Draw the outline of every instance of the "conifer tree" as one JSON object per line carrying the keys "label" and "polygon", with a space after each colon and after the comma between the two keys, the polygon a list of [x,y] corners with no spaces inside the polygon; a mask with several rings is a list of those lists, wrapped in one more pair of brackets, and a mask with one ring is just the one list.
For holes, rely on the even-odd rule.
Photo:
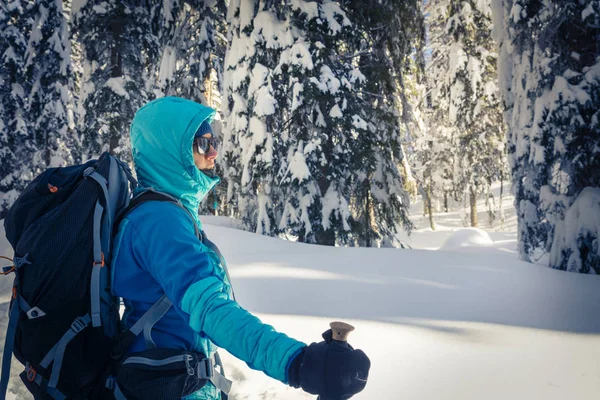
{"label": "conifer tree", "polygon": [[[227,44],[226,4],[224,0],[209,2],[198,0],[184,2],[176,0],[168,2],[156,3],[151,14],[156,16],[153,28],[160,44],[160,58],[149,75],[155,80],[148,85],[154,87],[157,96],[169,95],[183,97],[209,106],[219,111],[221,101],[223,62]],[[226,183],[216,186],[200,205],[200,213],[205,214],[213,214],[225,208]],[[220,136],[220,121],[213,123],[214,135]],[[224,176],[218,159],[215,172],[219,176]],[[217,114],[217,121],[221,118]]]}
{"label": "conifer tree", "polygon": [[147,77],[146,72],[158,58],[158,41],[151,28],[152,21],[149,7],[146,2],[139,0],[120,1],[114,0],[104,1],[89,1],[80,9],[75,11],[74,20],[75,37],[81,44],[83,56],[83,74],[79,97],[79,122],[78,126],[85,155],[92,158],[107,150],[126,160],[130,159],[128,128],[135,112],[145,103],[153,98],[152,87],[146,87]]}
{"label": "conifer tree", "polygon": [[349,228],[348,189],[349,135],[356,131],[354,104],[351,94],[355,83],[360,84],[361,73],[338,52],[343,52],[342,37],[349,34],[350,22],[336,3],[298,0],[287,3],[282,7],[278,4],[242,0],[230,3],[229,16],[233,28],[230,32],[231,44],[226,61],[225,84],[226,135],[224,143],[225,173],[229,183],[229,198],[252,230],[265,234],[290,233],[303,241],[331,244],[344,241]]}
{"label": "conifer tree", "polygon": [[71,153],[74,148],[69,127],[68,112],[70,107],[69,82],[72,76],[71,67],[69,35],[61,1],[57,0],[37,0],[30,11],[33,23],[27,46],[25,67],[27,80],[32,84],[26,108],[31,124],[31,134],[37,149],[36,154],[30,166],[37,174],[46,168],[72,164],[73,159]]}
{"label": "conifer tree", "polygon": [[12,1],[8,3],[0,3],[0,29],[3,33],[0,37],[0,165],[0,219],[4,218],[5,214],[20,192],[33,176],[28,167],[33,157],[35,147],[31,140],[29,121],[24,110],[30,86],[25,76],[25,53],[27,46],[27,36],[31,29],[30,21],[27,17],[27,10],[22,1]]}
{"label": "conifer tree", "polygon": [[457,148],[457,135],[456,128],[449,122],[448,111],[449,98],[445,85],[441,85],[447,78],[450,50],[450,41],[446,32],[446,27],[448,18],[449,0],[433,0],[428,2],[425,9],[427,30],[426,65],[424,80],[424,97],[420,105],[423,112],[426,127],[417,139],[415,159],[419,178],[421,182],[421,192],[424,197],[425,211],[429,216],[431,228],[435,229],[433,203],[443,197],[444,206],[447,211],[448,197],[457,197],[454,184],[455,163]]}
{"label": "conifer tree", "polygon": [[[437,156],[446,162],[437,165],[442,168],[444,180],[452,179],[452,189],[457,197],[466,191],[469,197],[471,226],[478,226],[477,197],[482,193],[488,193],[491,183],[500,178],[504,167],[504,132],[499,97],[496,68],[497,60],[496,48],[491,37],[491,10],[489,1],[433,0],[428,7],[430,12],[431,56],[427,79],[430,89],[431,110],[429,114],[430,129],[437,134],[436,139],[444,145],[436,150],[443,152]],[[448,164],[452,164],[452,172],[448,173]]]}
{"label": "conifer tree", "polygon": [[283,52],[275,76],[288,91],[284,111],[287,124],[282,135],[288,152],[282,161],[281,189],[286,200],[279,227],[298,237],[302,241],[330,245],[349,243],[352,217],[349,205],[352,179],[353,142],[357,136],[363,136],[366,132],[360,123],[357,94],[364,81],[362,73],[352,63],[346,43],[356,33],[351,23],[339,6],[333,2],[321,4],[314,2],[291,2],[292,25],[301,32],[291,48]]}
{"label": "conifer tree", "polygon": [[406,86],[405,74],[411,67],[414,48],[421,46],[424,33],[423,29],[421,3],[417,1],[388,0],[384,1],[352,1],[348,3],[349,17],[357,26],[359,34],[350,43],[361,71],[365,77],[365,85],[361,97],[361,118],[366,124],[367,134],[354,141],[356,147],[354,151],[355,193],[351,203],[356,215],[353,230],[357,244],[367,246],[396,244],[394,238],[398,226],[410,231],[412,224],[408,217],[409,196],[404,187],[404,179],[401,172],[403,160],[406,156],[402,143],[411,140],[409,127],[413,112]]}
{"label": "conifer tree", "polygon": [[599,124],[600,92],[600,69],[598,41],[600,37],[600,4],[596,1],[573,1],[541,2],[537,0],[496,0],[494,4],[495,37],[500,45],[500,84],[506,109],[505,117],[508,125],[508,148],[519,228],[519,254],[524,260],[535,261],[548,252],[551,267],[583,273],[600,273],[600,251],[598,246],[600,227],[596,216],[600,214],[600,128]]}

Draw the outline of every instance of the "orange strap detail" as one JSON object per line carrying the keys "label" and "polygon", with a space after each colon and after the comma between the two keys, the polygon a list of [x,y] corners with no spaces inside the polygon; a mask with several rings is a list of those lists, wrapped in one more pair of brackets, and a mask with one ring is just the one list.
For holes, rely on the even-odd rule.
{"label": "orange strap detail", "polygon": [[13,272],[16,268],[14,264],[14,261],[13,259],[4,256],[0,256],[0,258],[8,260],[12,262],[13,262],[13,266],[12,267],[9,271],[5,272],[0,272],[0,275],[7,275]]}
{"label": "orange strap detail", "polygon": [[48,189],[49,189],[51,193],[55,193],[59,190],[58,187],[54,186],[50,184],[48,184]]}
{"label": "orange strap detail", "polygon": [[27,372],[27,379],[31,382],[33,382],[34,381],[37,374],[36,370],[33,368],[31,366]]}
{"label": "orange strap detail", "polygon": [[93,266],[97,266],[104,267],[105,265],[104,253],[102,251],[101,253],[101,262],[95,262],[94,261]]}

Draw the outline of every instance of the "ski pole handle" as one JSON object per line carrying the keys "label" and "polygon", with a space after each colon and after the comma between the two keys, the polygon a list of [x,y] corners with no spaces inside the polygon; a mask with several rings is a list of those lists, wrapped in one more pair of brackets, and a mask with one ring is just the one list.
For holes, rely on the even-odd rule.
{"label": "ski pole handle", "polygon": [[[333,340],[337,341],[346,346],[347,346],[347,340],[350,332],[354,331],[356,329],[352,325],[342,322],[338,321],[330,322],[330,327],[332,330],[332,336]],[[316,400],[330,400],[332,399],[327,399],[323,396],[318,396]]]}
{"label": "ski pole handle", "polygon": [[330,322],[330,328],[331,326],[333,336],[333,340],[341,342],[347,342],[348,337],[350,332],[354,331],[356,329],[352,325],[342,322],[338,321]]}

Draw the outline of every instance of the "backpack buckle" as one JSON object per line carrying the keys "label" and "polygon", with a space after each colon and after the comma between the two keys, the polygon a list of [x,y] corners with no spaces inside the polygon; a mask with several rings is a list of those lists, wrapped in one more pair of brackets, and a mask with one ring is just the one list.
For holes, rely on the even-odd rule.
{"label": "backpack buckle", "polygon": [[73,322],[71,325],[71,330],[72,330],[76,333],[78,333],[84,329],[87,325],[81,318],[82,317],[77,317]]}
{"label": "backpack buckle", "polygon": [[205,358],[198,363],[197,369],[198,377],[204,379],[212,379],[214,375],[214,362],[212,358]]}

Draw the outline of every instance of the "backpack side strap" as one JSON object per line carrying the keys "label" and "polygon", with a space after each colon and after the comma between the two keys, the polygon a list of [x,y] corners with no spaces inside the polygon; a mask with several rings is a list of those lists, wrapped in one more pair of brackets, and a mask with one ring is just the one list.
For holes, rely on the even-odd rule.
{"label": "backpack side strap", "polygon": [[[136,323],[129,329],[125,331],[115,345],[112,352],[111,357],[115,360],[119,360],[141,332],[144,332],[146,341],[146,346],[148,346],[148,340],[151,340],[151,345],[155,348],[156,346],[149,335],[149,333],[158,320],[162,318],[171,307],[172,303],[165,294],[159,298],[149,310],[145,312]],[[148,332],[148,337],[146,337],[146,332]]]}
{"label": "backpack side strap", "polygon": [[13,299],[9,314],[9,322],[6,334],[2,360],[2,369],[0,381],[0,395],[2,400],[4,400],[7,392],[10,375],[12,357],[14,345],[14,341],[17,327],[17,323],[19,319],[19,310],[18,301],[15,297],[16,291],[16,286],[13,289]]}

